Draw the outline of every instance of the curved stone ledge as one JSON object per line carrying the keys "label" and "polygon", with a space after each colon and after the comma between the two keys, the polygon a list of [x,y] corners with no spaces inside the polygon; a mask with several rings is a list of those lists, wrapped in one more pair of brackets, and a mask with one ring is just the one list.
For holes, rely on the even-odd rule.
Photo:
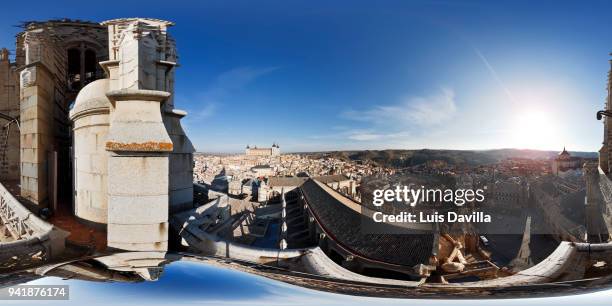
{"label": "curved stone ledge", "polygon": [[167,115],[182,118],[186,116],[187,116],[188,113],[186,111],[174,108],[175,109],[168,110],[164,112]]}
{"label": "curved stone ledge", "polygon": [[[83,110],[74,108],[74,110],[70,112],[70,119],[74,121],[85,116],[102,114],[101,115],[107,114],[111,113],[109,107],[90,107],[84,106],[88,108]],[[92,102],[92,104],[97,104],[97,102]]]}
{"label": "curved stone ledge", "polygon": [[106,93],[106,96],[112,101],[128,101],[132,100],[143,101],[153,101],[162,102],[170,97],[171,93],[164,91],[151,90],[137,89],[129,89],[126,88],[118,90],[112,90]]}

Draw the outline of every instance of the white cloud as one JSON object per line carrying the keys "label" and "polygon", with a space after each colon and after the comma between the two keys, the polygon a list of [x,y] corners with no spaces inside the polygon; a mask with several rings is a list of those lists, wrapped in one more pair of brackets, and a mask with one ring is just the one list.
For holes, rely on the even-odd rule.
{"label": "white cloud", "polygon": [[371,133],[355,133],[349,135],[348,138],[352,140],[363,141],[368,141],[380,139],[384,137],[386,135]]}
{"label": "white cloud", "polygon": [[214,82],[206,94],[208,96],[222,96],[234,91],[236,91],[241,89],[259,77],[265,75],[278,69],[280,67],[264,67],[258,68],[247,66],[243,67],[240,67],[229,70],[219,75]]}
{"label": "white cloud", "polygon": [[213,102],[209,103],[207,103],[207,104],[200,108],[195,112],[194,117],[196,119],[202,119],[210,117],[215,114],[217,108],[217,104]]}
{"label": "white cloud", "polygon": [[379,105],[367,110],[350,110],[343,113],[343,117],[354,120],[367,122],[382,126],[389,126],[404,127],[417,125],[420,126],[431,126],[440,124],[452,118],[457,111],[454,90],[442,88],[440,92],[426,97],[407,97],[397,104],[387,105]]}

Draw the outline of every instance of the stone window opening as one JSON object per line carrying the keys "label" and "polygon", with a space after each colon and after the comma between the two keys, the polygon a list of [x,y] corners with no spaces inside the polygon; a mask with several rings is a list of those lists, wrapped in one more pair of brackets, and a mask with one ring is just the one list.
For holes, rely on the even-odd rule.
{"label": "stone window opening", "polygon": [[73,91],[78,91],[84,86],[93,81],[98,79],[97,58],[96,52],[82,45],[79,47],[71,48],[67,50],[67,58],[68,62],[67,77],[68,88]]}

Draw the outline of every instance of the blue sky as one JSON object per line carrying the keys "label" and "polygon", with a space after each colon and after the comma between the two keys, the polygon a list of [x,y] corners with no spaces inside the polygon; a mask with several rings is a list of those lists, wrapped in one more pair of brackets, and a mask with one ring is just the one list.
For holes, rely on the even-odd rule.
{"label": "blue sky", "polygon": [[183,122],[198,151],[210,152],[238,152],[247,144],[265,146],[277,141],[284,152],[344,149],[426,148],[481,149],[514,147],[559,150],[565,145],[570,150],[597,151],[602,141],[602,124],[594,119],[595,112],[603,108],[612,40],[612,3],[606,1],[541,1],[537,3],[516,1],[490,3],[477,1],[336,1],[332,3],[311,1],[175,1],[112,1],[98,2],[92,7],[86,1],[28,2],[26,6],[14,1],[3,2],[0,12],[0,45],[14,47],[14,35],[20,30],[14,26],[20,21],[65,17],[98,21],[121,17],[153,17],[177,22],[170,32],[177,41],[181,67],[177,71],[176,106],[190,113]]}

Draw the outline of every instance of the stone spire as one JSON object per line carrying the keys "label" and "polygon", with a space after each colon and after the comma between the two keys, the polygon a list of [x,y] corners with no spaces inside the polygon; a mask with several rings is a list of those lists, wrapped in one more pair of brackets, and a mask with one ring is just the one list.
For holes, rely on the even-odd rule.
{"label": "stone spire", "polygon": [[526,220],[525,226],[522,239],[521,246],[515,258],[511,261],[510,265],[515,273],[516,272],[526,269],[533,266],[533,262],[531,258],[530,241],[531,235],[531,216],[528,216]]}
{"label": "stone spire", "polygon": [[8,49],[4,48],[3,47],[0,51],[0,62],[5,62],[9,61],[9,53]]}

